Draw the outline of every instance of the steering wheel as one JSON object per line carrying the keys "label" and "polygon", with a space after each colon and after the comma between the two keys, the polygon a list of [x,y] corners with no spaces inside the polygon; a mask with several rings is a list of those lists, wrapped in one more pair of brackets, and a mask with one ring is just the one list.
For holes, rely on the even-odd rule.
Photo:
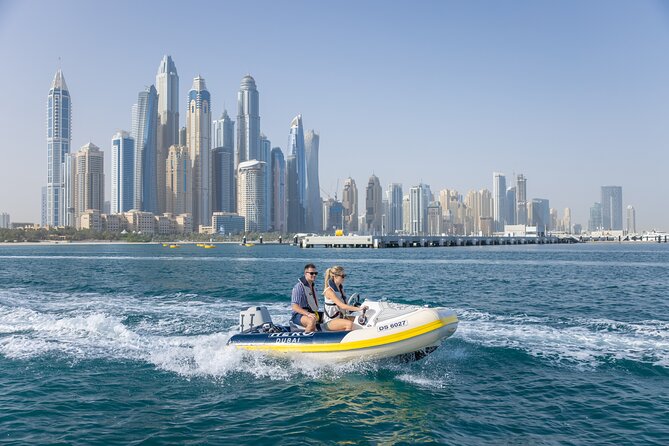
{"label": "steering wheel", "polygon": [[362,299],[359,293],[354,293],[348,298],[347,303],[349,305],[357,307],[360,307],[362,303]]}

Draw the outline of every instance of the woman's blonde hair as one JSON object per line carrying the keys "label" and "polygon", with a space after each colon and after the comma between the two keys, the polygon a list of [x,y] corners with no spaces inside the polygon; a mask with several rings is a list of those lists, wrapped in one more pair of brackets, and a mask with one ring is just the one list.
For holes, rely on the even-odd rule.
{"label": "woman's blonde hair", "polygon": [[322,293],[326,293],[325,292],[329,286],[329,281],[335,276],[339,276],[343,274],[344,274],[344,268],[341,266],[336,265],[331,267],[326,270],[324,284],[324,292]]}

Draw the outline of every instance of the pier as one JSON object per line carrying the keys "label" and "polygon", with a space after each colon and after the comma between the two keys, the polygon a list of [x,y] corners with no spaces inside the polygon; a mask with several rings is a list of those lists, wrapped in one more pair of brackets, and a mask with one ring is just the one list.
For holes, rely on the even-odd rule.
{"label": "pier", "polygon": [[572,243],[580,243],[579,239],[572,236],[462,236],[455,235],[435,236],[407,235],[363,236],[315,236],[306,236],[299,240],[299,246],[303,248],[321,247],[342,248],[391,248],[467,246],[508,245],[543,244]]}

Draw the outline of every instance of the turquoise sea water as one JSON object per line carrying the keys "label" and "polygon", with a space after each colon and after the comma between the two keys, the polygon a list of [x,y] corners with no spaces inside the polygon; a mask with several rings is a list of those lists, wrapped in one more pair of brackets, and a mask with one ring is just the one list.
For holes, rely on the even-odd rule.
{"label": "turquoise sea water", "polygon": [[[400,444],[669,444],[669,244],[586,244],[573,245],[337,250],[271,246],[242,247],[228,244],[207,250],[188,245],[173,250],[157,245],[0,246],[0,444],[277,444],[281,443]],[[278,322],[288,322],[290,291],[306,262],[315,262],[321,272],[335,263],[347,268],[347,291],[411,305],[439,305],[455,309],[461,320],[457,333],[427,359],[406,365],[392,360],[332,366],[239,352],[224,346],[238,322],[238,312],[249,305],[266,304]]]}

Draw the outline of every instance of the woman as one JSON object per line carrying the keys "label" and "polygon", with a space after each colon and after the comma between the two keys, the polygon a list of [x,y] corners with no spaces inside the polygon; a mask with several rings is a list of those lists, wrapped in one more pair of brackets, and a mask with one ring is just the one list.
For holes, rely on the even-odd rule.
{"label": "woman", "polygon": [[339,266],[333,266],[327,270],[325,275],[324,308],[323,322],[328,331],[348,331],[353,329],[353,318],[347,318],[345,312],[348,311],[357,311],[368,308],[366,306],[361,308],[355,307],[347,304],[343,287],[343,283],[346,277],[343,267]]}

